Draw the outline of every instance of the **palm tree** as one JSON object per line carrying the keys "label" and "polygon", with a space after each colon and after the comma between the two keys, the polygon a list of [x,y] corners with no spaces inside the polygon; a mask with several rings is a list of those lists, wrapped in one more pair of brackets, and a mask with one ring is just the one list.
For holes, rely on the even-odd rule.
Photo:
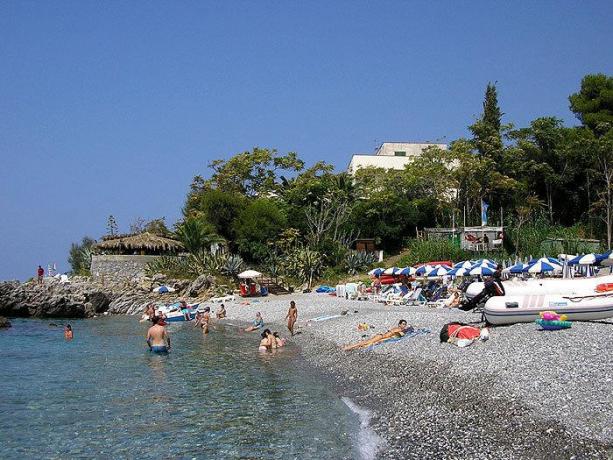
{"label": "palm tree", "polygon": [[213,226],[201,219],[196,217],[188,217],[178,227],[176,233],[178,237],[186,249],[194,258],[200,267],[205,267],[205,258],[211,251],[212,245],[225,242],[225,239],[219,235],[214,231]]}

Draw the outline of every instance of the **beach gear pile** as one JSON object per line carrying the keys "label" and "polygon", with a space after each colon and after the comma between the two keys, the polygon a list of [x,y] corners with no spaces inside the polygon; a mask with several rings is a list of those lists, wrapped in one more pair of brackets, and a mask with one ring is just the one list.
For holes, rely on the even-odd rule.
{"label": "beach gear pile", "polygon": [[449,343],[462,348],[469,346],[478,341],[485,341],[489,339],[489,330],[486,328],[481,329],[481,328],[456,322],[450,322],[452,323],[445,324],[441,330],[440,335],[440,341],[443,343]]}
{"label": "beach gear pile", "polygon": [[559,315],[554,311],[547,311],[539,313],[541,318],[536,320],[536,324],[540,326],[541,330],[556,330],[567,329],[571,327],[572,323],[567,320],[567,315]]}

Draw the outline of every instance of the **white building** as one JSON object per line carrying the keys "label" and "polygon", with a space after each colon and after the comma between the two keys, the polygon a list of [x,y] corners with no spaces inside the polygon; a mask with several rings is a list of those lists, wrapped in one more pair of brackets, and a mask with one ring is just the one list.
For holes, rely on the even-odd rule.
{"label": "white building", "polygon": [[405,143],[385,142],[380,145],[373,154],[357,154],[353,155],[348,167],[347,172],[353,176],[359,168],[372,167],[401,170],[416,157],[422,154],[425,149],[429,147],[437,147],[443,150],[447,150],[447,144],[431,143]]}

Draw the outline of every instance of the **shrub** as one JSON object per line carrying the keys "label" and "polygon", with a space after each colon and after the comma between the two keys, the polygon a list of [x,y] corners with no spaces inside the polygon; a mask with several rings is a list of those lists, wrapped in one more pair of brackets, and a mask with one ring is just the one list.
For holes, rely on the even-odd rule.
{"label": "shrub", "polygon": [[345,255],[344,265],[347,271],[350,275],[354,275],[366,269],[370,266],[377,260],[375,254],[363,251],[350,251]]}

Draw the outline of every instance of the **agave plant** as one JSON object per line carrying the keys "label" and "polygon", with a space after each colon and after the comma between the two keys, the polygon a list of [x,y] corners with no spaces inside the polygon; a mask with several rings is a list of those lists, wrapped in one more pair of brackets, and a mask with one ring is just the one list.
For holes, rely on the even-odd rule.
{"label": "agave plant", "polygon": [[286,265],[286,270],[290,275],[296,277],[307,284],[310,289],[313,279],[319,276],[324,267],[323,262],[323,258],[319,252],[308,249],[298,249],[288,257]]}
{"label": "agave plant", "polygon": [[244,262],[242,258],[238,255],[228,255],[221,269],[222,273],[236,277],[241,270]]}
{"label": "agave plant", "polygon": [[375,254],[369,252],[363,251],[351,251],[346,254],[345,260],[345,266],[349,274],[354,275],[359,272],[364,270],[374,263],[376,260]]}

